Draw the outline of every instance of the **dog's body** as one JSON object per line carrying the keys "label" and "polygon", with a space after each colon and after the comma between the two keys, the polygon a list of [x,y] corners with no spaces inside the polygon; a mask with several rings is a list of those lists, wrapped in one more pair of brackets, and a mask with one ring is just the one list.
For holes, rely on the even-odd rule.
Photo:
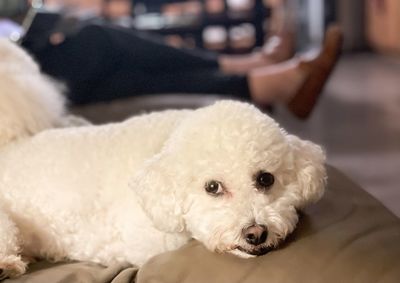
{"label": "dog's body", "polygon": [[[198,110],[167,111],[132,118],[122,123],[53,129],[54,126],[68,124],[62,110],[55,113],[47,109],[47,123],[27,133],[18,131],[26,126],[25,122],[18,122],[12,131],[14,137],[0,136],[0,191],[0,277],[19,275],[25,271],[26,263],[21,256],[45,258],[55,260],[67,259],[92,261],[107,264],[120,261],[141,265],[150,257],[165,251],[178,248],[191,238],[199,239],[209,250],[233,253],[243,257],[263,254],[267,249],[275,246],[293,230],[298,220],[296,210],[319,198],[323,192],[325,180],[324,156],[319,147],[286,134],[273,120],[248,104],[226,101]],[[35,113],[45,106],[32,103],[23,111],[28,111],[31,121],[36,121]],[[18,112],[21,102],[9,103],[15,110],[7,121],[21,121]],[[46,98],[39,94],[31,96],[39,102]],[[0,93],[0,103],[8,98],[7,94]],[[0,131],[9,127],[0,120]],[[16,59],[15,64],[26,64]],[[37,78],[38,83],[49,83]]]}
{"label": "dog's body", "polygon": [[[132,176],[155,152],[159,152],[169,133],[177,120],[187,112],[169,112],[132,119],[120,124],[101,126],[93,126],[47,130],[29,139],[22,140],[0,150],[0,206],[19,228],[19,239],[23,244],[24,255],[60,260],[70,258],[80,260],[88,260],[106,264],[113,263],[119,259],[140,265],[149,257],[167,250],[173,249],[187,241],[187,235],[163,233],[156,229],[137,203],[134,192],[128,185]],[[147,138],[144,144],[143,135]]]}

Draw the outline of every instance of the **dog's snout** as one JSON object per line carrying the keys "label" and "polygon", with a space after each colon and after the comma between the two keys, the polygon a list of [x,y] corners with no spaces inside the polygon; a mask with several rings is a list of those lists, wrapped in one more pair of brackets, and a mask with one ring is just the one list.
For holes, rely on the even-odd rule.
{"label": "dog's snout", "polygon": [[267,238],[268,234],[268,232],[266,226],[262,225],[255,224],[255,225],[250,226],[243,230],[243,236],[247,243],[256,246],[261,244],[265,242]]}

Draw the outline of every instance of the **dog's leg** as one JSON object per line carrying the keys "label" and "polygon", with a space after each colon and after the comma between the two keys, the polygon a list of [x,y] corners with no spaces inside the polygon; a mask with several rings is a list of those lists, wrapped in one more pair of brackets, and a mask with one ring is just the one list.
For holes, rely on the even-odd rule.
{"label": "dog's leg", "polygon": [[16,277],[24,273],[26,269],[27,264],[22,260],[20,254],[19,256],[20,248],[18,241],[18,230],[16,226],[8,216],[7,214],[0,210],[0,281],[6,278],[11,278]]}

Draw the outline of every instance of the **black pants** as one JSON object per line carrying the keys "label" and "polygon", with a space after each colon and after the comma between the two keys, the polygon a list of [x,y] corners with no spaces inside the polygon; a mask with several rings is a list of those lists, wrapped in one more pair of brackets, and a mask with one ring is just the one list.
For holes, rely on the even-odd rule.
{"label": "black pants", "polygon": [[103,25],[90,24],[84,27],[73,36],[68,37],[62,44],[54,46],[49,45],[39,50],[30,49],[28,44],[24,46],[34,55],[41,66],[44,72],[66,82],[69,88],[69,98],[72,103],[85,103],[110,100],[118,98],[144,94],[165,93],[183,93],[224,94],[243,99],[249,99],[248,83],[245,76],[235,75],[226,75],[220,71],[216,55],[198,50],[177,49],[166,45],[154,38],[136,31]]}

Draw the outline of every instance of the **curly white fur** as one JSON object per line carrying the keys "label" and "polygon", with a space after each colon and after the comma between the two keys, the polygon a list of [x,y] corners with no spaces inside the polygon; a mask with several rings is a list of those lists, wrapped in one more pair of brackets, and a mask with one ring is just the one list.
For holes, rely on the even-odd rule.
{"label": "curly white fur", "polygon": [[58,88],[51,80],[41,74],[37,65],[22,49],[16,47],[13,43],[6,39],[0,39],[0,119],[0,146],[22,137],[29,136],[44,129],[56,126],[59,122],[64,113],[64,102]]}
{"label": "curly white fur", "polygon": [[[287,134],[270,118],[252,106],[244,103],[225,101],[197,110],[168,111],[135,117],[121,123],[98,126],[86,126],[47,130],[62,113],[57,95],[50,97],[53,90],[39,74],[35,64],[19,51],[15,54],[25,59],[20,61],[16,58],[8,61],[10,70],[27,70],[30,63],[33,84],[44,88],[24,87],[25,79],[10,71],[0,78],[0,106],[7,102],[8,112],[1,110],[0,133],[0,195],[0,266],[3,276],[15,276],[24,272],[26,263],[21,256],[45,258],[56,261],[65,259],[84,260],[107,264],[124,261],[140,265],[154,255],[180,247],[191,238],[197,239],[212,251],[230,252],[243,257],[249,256],[254,250],[275,246],[295,228],[298,218],[296,210],[320,198],[324,190],[325,180],[324,155],[320,147]],[[267,241],[256,247],[248,244],[243,237],[242,229],[255,223],[268,227]],[[255,189],[255,175],[261,171],[269,172],[275,176],[275,184],[266,192]],[[223,188],[223,193],[216,196],[205,192],[205,183],[215,179]],[[21,97],[18,101],[10,99],[12,93]],[[5,45],[0,42],[0,55]],[[27,63],[27,68],[18,66]]]}

